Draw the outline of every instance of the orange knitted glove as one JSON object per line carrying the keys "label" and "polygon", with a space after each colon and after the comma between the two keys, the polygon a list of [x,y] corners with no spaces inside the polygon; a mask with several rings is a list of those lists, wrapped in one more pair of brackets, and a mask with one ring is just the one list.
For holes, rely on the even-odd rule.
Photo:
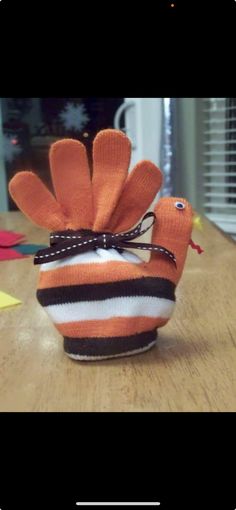
{"label": "orange knitted glove", "polygon": [[[124,233],[124,240],[128,239],[126,231],[135,225],[149,207],[160,188],[162,181],[161,171],[150,161],[141,161],[128,175],[131,147],[129,139],[121,132],[114,130],[104,130],[96,136],[93,146],[93,175],[91,180],[85,148],[79,141],[66,139],[53,144],[50,151],[50,164],[55,198],[45,187],[38,177],[30,172],[21,172],[15,175],[9,185],[10,194],[18,206],[31,220],[42,227],[54,232],[52,236],[53,242],[60,241],[53,249],[53,258],[46,259],[47,255],[42,255],[37,296],[39,301],[52,319],[59,332],[63,335],[65,352],[74,359],[85,360],[101,359],[133,354],[147,350],[156,343],[157,328],[166,324],[172,314],[175,302],[175,288],[182,274],[192,229],[192,208],[185,199],[161,198],[155,208],[156,220],[153,230],[152,242],[157,248],[153,247],[149,263],[145,262],[128,250],[106,245],[106,235]],[[88,250],[86,245],[99,235],[105,239],[103,244]],[[136,245],[148,250],[141,242]],[[176,265],[172,262],[175,256]]]}

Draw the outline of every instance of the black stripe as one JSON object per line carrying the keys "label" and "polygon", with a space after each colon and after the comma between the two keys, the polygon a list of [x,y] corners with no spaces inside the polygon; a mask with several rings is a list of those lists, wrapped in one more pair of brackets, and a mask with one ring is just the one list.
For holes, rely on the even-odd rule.
{"label": "black stripe", "polygon": [[130,351],[142,348],[147,346],[157,338],[157,329],[133,335],[123,337],[89,338],[74,338],[64,337],[64,349],[66,353],[71,354],[89,356],[106,356],[124,353]]}
{"label": "black stripe", "polygon": [[102,300],[116,297],[141,296],[161,297],[175,301],[175,284],[166,279],[155,277],[144,277],[137,279],[127,280],[112,282],[94,284],[74,285],[51,288],[43,289],[38,289],[37,294],[38,300],[42,306],[70,303],[81,301],[87,301]]}

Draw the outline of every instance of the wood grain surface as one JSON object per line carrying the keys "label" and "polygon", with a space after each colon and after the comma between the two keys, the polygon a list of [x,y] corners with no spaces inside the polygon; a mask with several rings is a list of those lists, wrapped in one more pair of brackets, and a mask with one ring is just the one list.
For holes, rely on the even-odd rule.
{"label": "wood grain surface", "polygon": [[[194,230],[192,238],[206,250],[201,256],[190,248],[183,277],[177,289],[177,305],[173,316],[168,325],[159,330],[158,346],[146,353],[128,358],[98,362],[82,363],[73,361],[64,354],[62,339],[37,301],[35,295],[38,267],[33,265],[32,257],[20,260],[0,262],[0,289],[22,300],[23,304],[12,308],[0,310],[0,411],[139,411],[198,411],[236,411],[236,243],[222,233],[205,219],[203,232]],[[18,211],[0,214],[0,229],[7,229],[26,233],[29,243],[48,243],[48,234],[34,226]]]}

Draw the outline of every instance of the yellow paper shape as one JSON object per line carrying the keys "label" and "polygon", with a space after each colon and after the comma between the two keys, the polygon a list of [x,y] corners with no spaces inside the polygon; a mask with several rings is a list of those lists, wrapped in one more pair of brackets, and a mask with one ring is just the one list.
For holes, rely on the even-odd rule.
{"label": "yellow paper shape", "polygon": [[0,309],[17,305],[22,303],[21,301],[4,292],[0,291]]}
{"label": "yellow paper shape", "polygon": [[195,226],[198,230],[202,231],[203,229],[203,225],[201,217],[198,215],[194,217],[193,222],[194,228]]}

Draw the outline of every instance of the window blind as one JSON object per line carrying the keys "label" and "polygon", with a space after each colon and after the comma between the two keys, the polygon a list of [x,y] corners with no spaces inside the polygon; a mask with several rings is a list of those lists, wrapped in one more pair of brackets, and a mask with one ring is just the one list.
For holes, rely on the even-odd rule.
{"label": "window blind", "polygon": [[205,98],[202,102],[203,116],[202,114],[203,152],[203,175],[204,201],[203,205],[206,216],[226,232],[236,236],[236,98]]}

